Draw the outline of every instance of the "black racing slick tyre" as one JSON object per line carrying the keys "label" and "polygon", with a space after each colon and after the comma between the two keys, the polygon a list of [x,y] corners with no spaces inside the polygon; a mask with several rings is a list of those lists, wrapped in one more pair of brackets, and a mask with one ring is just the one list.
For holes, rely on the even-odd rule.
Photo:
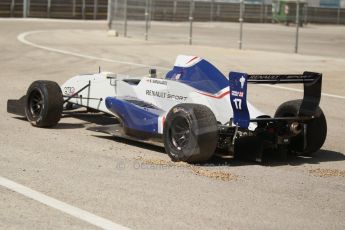
{"label": "black racing slick tyre", "polygon": [[180,104],[173,107],[167,115],[164,125],[163,138],[166,152],[173,161],[182,161],[192,163],[204,162],[210,159],[214,153],[218,142],[218,138],[217,121],[212,111],[206,106],[198,104]]}
{"label": "black racing slick tyre", "polygon": [[[323,112],[319,106],[316,111],[313,119],[307,122],[306,135],[304,130],[298,135],[292,138],[290,145],[290,149],[297,153],[301,155],[310,155],[315,152],[319,150],[323,145],[326,139],[327,133],[327,124],[326,119]],[[297,116],[301,105],[303,100],[291,100],[293,101],[288,101],[279,106],[275,114],[275,117],[293,117]],[[304,140],[306,140],[306,146],[304,146]]]}
{"label": "black racing slick tyre", "polygon": [[33,126],[42,127],[51,127],[57,124],[61,117],[63,109],[63,97],[60,86],[56,82],[50,81],[36,81],[31,84],[27,91],[26,97],[25,112],[27,119]]}

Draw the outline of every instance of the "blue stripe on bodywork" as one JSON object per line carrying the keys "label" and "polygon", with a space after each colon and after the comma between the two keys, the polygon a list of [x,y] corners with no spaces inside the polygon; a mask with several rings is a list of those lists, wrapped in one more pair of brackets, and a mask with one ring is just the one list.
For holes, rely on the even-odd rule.
{"label": "blue stripe on bodywork", "polygon": [[120,99],[113,97],[107,97],[105,101],[106,107],[112,112],[120,117],[124,124],[124,126],[130,129],[136,130],[149,133],[158,133],[158,120],[160,112],[159,110],[142,107],[122,99]]}
{"label": "blue stripe on bodywork", "polygon": [[248,75],[245,73],[234,72],[230,72],[229,77],[230,96],[230,100],[233,111],[233,120],[234,124],[235,124],[242,128],[248,128],[250,121],[250,115],[248,110],[247,101],[247,81]]}
{"label": "blue stripe on bodywork", "polygon": [[167,73],[166,79],[175,80],[186,84],[201,91],[209,93],[214,94],[218,92],[228,86],[228,79],[214,66],[210,63],[205,60],[201,60],[201,61],[192,66],[188,67],[182,67],[174,66],[172,70]]}

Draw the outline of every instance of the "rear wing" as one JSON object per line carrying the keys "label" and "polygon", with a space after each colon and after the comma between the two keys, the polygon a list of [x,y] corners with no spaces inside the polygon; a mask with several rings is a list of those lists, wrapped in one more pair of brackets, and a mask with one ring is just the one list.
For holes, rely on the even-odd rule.
{"label": "rear wing", "polygon": [[322,75],[321,73],[309,72],[305,72],[301,75],[297,74],[284,74],[280,75],[274,74],[268,74],[262,75],[252,74],[252,75],[244,73],[236,72],[230,72],[229,76],[230,98],[234,116],[233,119],[233,123],[243,128],[248,128],[250,122],[255,120],[251,120],[250,117],[247,105],[247,83],[258,84],[298,84],[303,83],[304,87],[304,94],[301,106],[299,110],[298,117],[312,117],[319,105],[321,97]]}

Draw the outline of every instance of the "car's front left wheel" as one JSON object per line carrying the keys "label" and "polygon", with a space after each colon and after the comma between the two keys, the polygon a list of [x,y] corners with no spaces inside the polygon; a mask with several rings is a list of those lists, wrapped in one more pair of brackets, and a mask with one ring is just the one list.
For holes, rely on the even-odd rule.
{"label": "car's front left wheel", "polygon": [[190,163],[204,162],[211,158],[215,151],[218,141],[217,121],[212,111],[206,106],[198,104],[180,104],[173,107],[167,115],[164,127],[164,141],[165,149],[167,153],[173,161],[184,161]]}

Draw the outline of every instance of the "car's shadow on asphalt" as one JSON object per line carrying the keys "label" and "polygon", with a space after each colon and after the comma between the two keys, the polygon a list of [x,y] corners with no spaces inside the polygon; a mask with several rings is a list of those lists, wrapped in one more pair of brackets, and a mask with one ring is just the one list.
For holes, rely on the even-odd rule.
{"label": "car's shadow on asphalt", "polygon": [[[259,165],[271,167],[286,165],[296,166],[306,164],[317,164],[324,162],[345,161],[345,154],[330,150],[322,149],[310,156],[299,156],[288,154],[285,158],[278,154],[270,153],[266,153],[263,155],[262,162],[257,162],[247,157],[226,158],[226,159],[215,156],[205,163],[199,165],[207,167],[218,166],[230,166],[234,167],[238,166],[255,165]],[[71,117],[84,121],[85,123],[77,124],[61,122],[64,120],[62,119],[53,129],[74,129],[83,128],[89,124],[104,125],[118,124],[118,120],[114,117],[105,115],[102,113],[90,113],[82,112],[74,113],[76,112],[68,113],[64,113],[63,118]],[[165,149],[162,147],[135,141],[119,137],[103,135],[92,135],[95,137],[102,138],[145,149],[158,152],[165,154]],[[20,117],[13,117],[20,120],[27,121],[26,118]]]}
{"label": "car's shadow on asphalt", "polygon": [[[237,167],[235,166],[258,165],[266,166],[270,167],[288,165],[292,166],[296,166],[306,164],[318,164],[322,162],[345,161],[345,155],[339,152],[328,150],[322,149],[310,156],[304,156],[288,155],[284,160],[279,154],[269,153],[264,154],[262,162],[257,162],[253,160],[249,159],[237,158],[229,158],[225,159],[217,156],[212,157],[207,163],[197,164],[198,165],[207,167],[226,166]],[[92,135],[95,137],[111,140],[136,147],[158,152],[166,155],[164,148],[162,147],[134,141],[119,137],[112,136],[96,135]]]}
{"label": "car's shadow on asphalt", "polygon": [[78,129],[83,128],[85,127],[85,123],[74,124],[70,123],[63,123],[62,122],[58,123],[55,127],[54,125],[53,129]]}
{"label": "car's shadow on asphalt", "polygon": [[232,166],[239,166],[254,165],[258,165],[270,167],[281,166],[286,165],[295,166],[307,164],[319,164],[322,162],[326,162],[345,161],[345,154],[330,150],[322,149],[309,156],[298,156],[289,154],[285,157],[280,156],[279,154],[269,153],[264,153],[263,155],[262,162],[257,162],[253,160],[248,158],[244,159],[240,157],[236,158],[227,159],[223,159],[215,156],[216,157],[211,158],[208,162],[203,165],[208,166],[227,166],[225,165]]}
{"label": "car's shadow on asphalt", "polygon": [[84,121],[91,124],[102,125],[110,125],[119,123],[117,119],[115,117],[106,115],[102,113],[90,113],[84,112],[80,111],[82,112],[64,112],[62,119],[71,117],[74,118]]}
{"label": "car's shadow on asphalt", "polygon": [[132,140],[129,140],[121,137],[113,136],[109,136],[106,134],[104,135],[91,135],[98,138],[101,138],[118,142],[124,144],[140,148],[142,148],[160,153],[165,154],[165,150],[164,147],[159,146],[145,143]]}
{"label": "car's shadow on asphalt", "polygon": [[[77,129],[84,128],[86,123],[78,123],[80,124],[69,123],[59,122],[56,126],[52,127],[48,127],[47,129]],[[13,118],[23,121],[28,122],[26,118],[24,117],[13,117]]]}

